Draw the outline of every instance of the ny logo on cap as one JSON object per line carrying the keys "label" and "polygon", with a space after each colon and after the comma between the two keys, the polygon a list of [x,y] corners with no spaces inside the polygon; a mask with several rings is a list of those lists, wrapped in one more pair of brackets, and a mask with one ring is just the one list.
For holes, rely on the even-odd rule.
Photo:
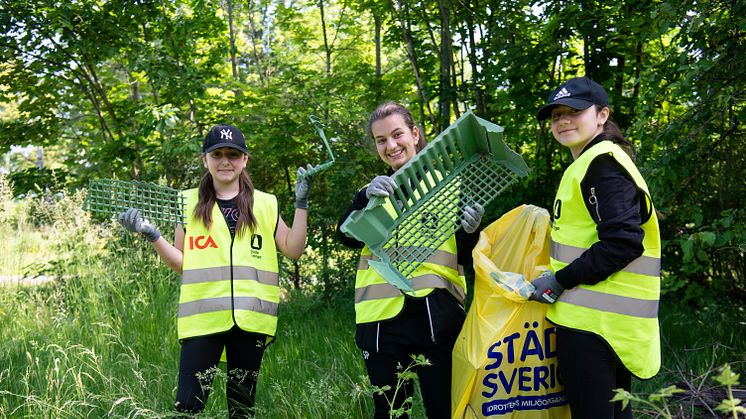
{"label": "ny logo on cap", "polygon": [[224,139],[232,140],[232,131],[229,130],[229,129],[225,129],[220,131],[221,136],[221,140]]}
{"label": "ny logo on cap", "polygon": [[555,96],[553,99],[553,101],[566,97],[571,96],[571,94],[567,89],[563,87]]}

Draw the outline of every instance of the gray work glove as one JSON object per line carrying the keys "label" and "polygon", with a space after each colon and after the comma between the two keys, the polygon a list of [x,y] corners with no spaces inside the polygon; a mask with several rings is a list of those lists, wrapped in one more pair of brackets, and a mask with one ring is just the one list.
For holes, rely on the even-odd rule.
{"label": "gray work glove", "polygon": [[373,179],[367,188],[366,193],[366,197],[370,198],[375,196],[378,197],[387,197],[394,194],[394,191],[397,185],[395,181],[391,177],[381,175],[383,176],[378,176]]}
{"label": "gray work glove", "polygon": [[149,241],[154,242],[162,235],[155,226],[151,224],[141,216],[139,209],[133,208],[129,208],[118,216],[118,221],[129,231],[143,234]]}
{"label": "gray work glove", "polygon": [[528,300],[532,300],[547,304],[553,304],[565,289],[556,279],[554,273],[546,271],[541,275],[530,283],[535,286],[535,290]]}
{"label": "gray work glove", "polygon": [[316,175],[310,175],[304,176],[305,173],[313,169],[312,165],[308,163],[307,168],[298,167],[295,188],[295,207],[301,209],[308,209],[308,199],[312,185]]}
{"label": "gray work glove", "polygon": [[461,222],[462,227],[466,233],[473,233],[479,228],[483,214],[484,214],[484,208],[480,205],[475,203],[474,207],[468,206],[468,205],[464,207],[463,214]]}

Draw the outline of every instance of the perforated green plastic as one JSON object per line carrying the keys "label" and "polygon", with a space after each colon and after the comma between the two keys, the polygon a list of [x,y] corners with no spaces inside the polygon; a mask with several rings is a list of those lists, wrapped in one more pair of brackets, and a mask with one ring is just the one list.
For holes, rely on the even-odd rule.
{"label": "perforated green plastic", "polygon": [[110,179],[89,180],[88,194],[84,203],[84,209],[93,213],[107,217],[115,217],[128,208],[136,208],[140,210],[143,217],[160,228],[185,222],[185,201],[179,190],[150,183],[135,181],[125,181]]}
{"label": "perforated green plastic", "polygon": [[327,151],[329,158],[326,162],[316,165],[311,169],[302,174],[301,177],[305,177],[319,173],[326,170],[332,166],[335,162],[335,158],[324,132],[323,127],[318,117],[311,115],[309,118],[310,122],[313,124],[319,135],[322,139],[325,147]]}
{"label": "perforated green plastic", "polygon": [[344,233],[365,243],[374,256],[368,263],[388,282],[405,291],[412,291],[411,275],[459,228],[464,206],[487,205],[516,180],[528,174],[528,168],[523,159],[504,144],[502,127],[467,112],[431,142],[413,158],[391,176],[397,185],[394,195],[386,198],[372,198],[364,210],[354,211],[340,228]]}

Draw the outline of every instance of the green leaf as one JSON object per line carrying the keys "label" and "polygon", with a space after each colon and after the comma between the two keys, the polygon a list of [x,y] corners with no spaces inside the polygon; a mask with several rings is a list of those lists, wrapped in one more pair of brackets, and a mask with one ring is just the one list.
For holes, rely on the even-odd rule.
{"label": "green leaf", "polygon": [[630,402],[637,399],[634,395],[622,388],[618,388],[613,390],[615,394],[611,400],[609,400],[613,402],[620,401],[622,402],[622,409],[625,409]]}
{"label": "green leaf", "polygon": [[739,374],[734,373],[731,368],[729,364],[725,364],[721,369],[720,374],[715,378],[720,384],[730,386],[738,385]]}
{"label": "green leaf", "polygon": [[680,246],[684,253],[684,261],[687,262],[692,260],[692,256],[693,242],[691,235],[689,238],[684,240],[680,241]]}
{"label": "green leaf", "polygon": [[659,390],[649,395],[648,399],[653,402],[658,402],[666,398],[668,398],[675,394],[680,393],[684,393],[685,390],[677,388],[674,384],[665,388]]}

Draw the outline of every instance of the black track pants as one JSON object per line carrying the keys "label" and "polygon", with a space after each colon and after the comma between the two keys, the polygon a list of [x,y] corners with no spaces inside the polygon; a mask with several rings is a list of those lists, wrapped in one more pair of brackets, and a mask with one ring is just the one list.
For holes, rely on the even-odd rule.
{"label": "black track pants", "polygon": [[[390,385],[390,390],[386,391],[384,395],[374,394],[375,418],[389,418],[389,400],[393,400],[398,381],[397,373],[402,371],[413,361],[409,353],[420,353],[426,357],[432,365],[417,368],[416,371],[427,417],[431,419],[442,418],[450,418],[451,382],[451,367],[452,363],[451,354],[453,345],[443,345],[424,352],[402,351],[394,355],[362,351],[371,384],[380,388]],[[400,407],[406,398],[414,395],[414,386],[412,380],[408,380],[397,392],[396,400],[393,405],[395,409]],[[401,365],[401,369],[397,369],[397,365]],[[409,416],[405,415],[399,418],[406,418]]]}
{"label": "black track pants", "polygon": [[210,387],[224,347],[226,351],[228,377],[226,390],[228,402],[229,415],[231,418],[248,417],[252,415],[255,398],[258,375],[265,347],[266,336],[244,331],[234,326],[230,331],[217,335],[187,339],[181,345],[176,410],[180,412],[196,413],[203,410],[208,397]]}
{"label": "black track pants", "polygon": [[575,331],[558,326],[557,331],[557,353],[561,379],[565,387],[571,410],[573,419],[627,419],[632,418],[632,410],[630,406],[621,411],[621,402],[612,403],[608,401],[614,396],[613,388],[623,388],[627,391],[631,391],[631,374],[624,366],[606,342],[595,334]]}

